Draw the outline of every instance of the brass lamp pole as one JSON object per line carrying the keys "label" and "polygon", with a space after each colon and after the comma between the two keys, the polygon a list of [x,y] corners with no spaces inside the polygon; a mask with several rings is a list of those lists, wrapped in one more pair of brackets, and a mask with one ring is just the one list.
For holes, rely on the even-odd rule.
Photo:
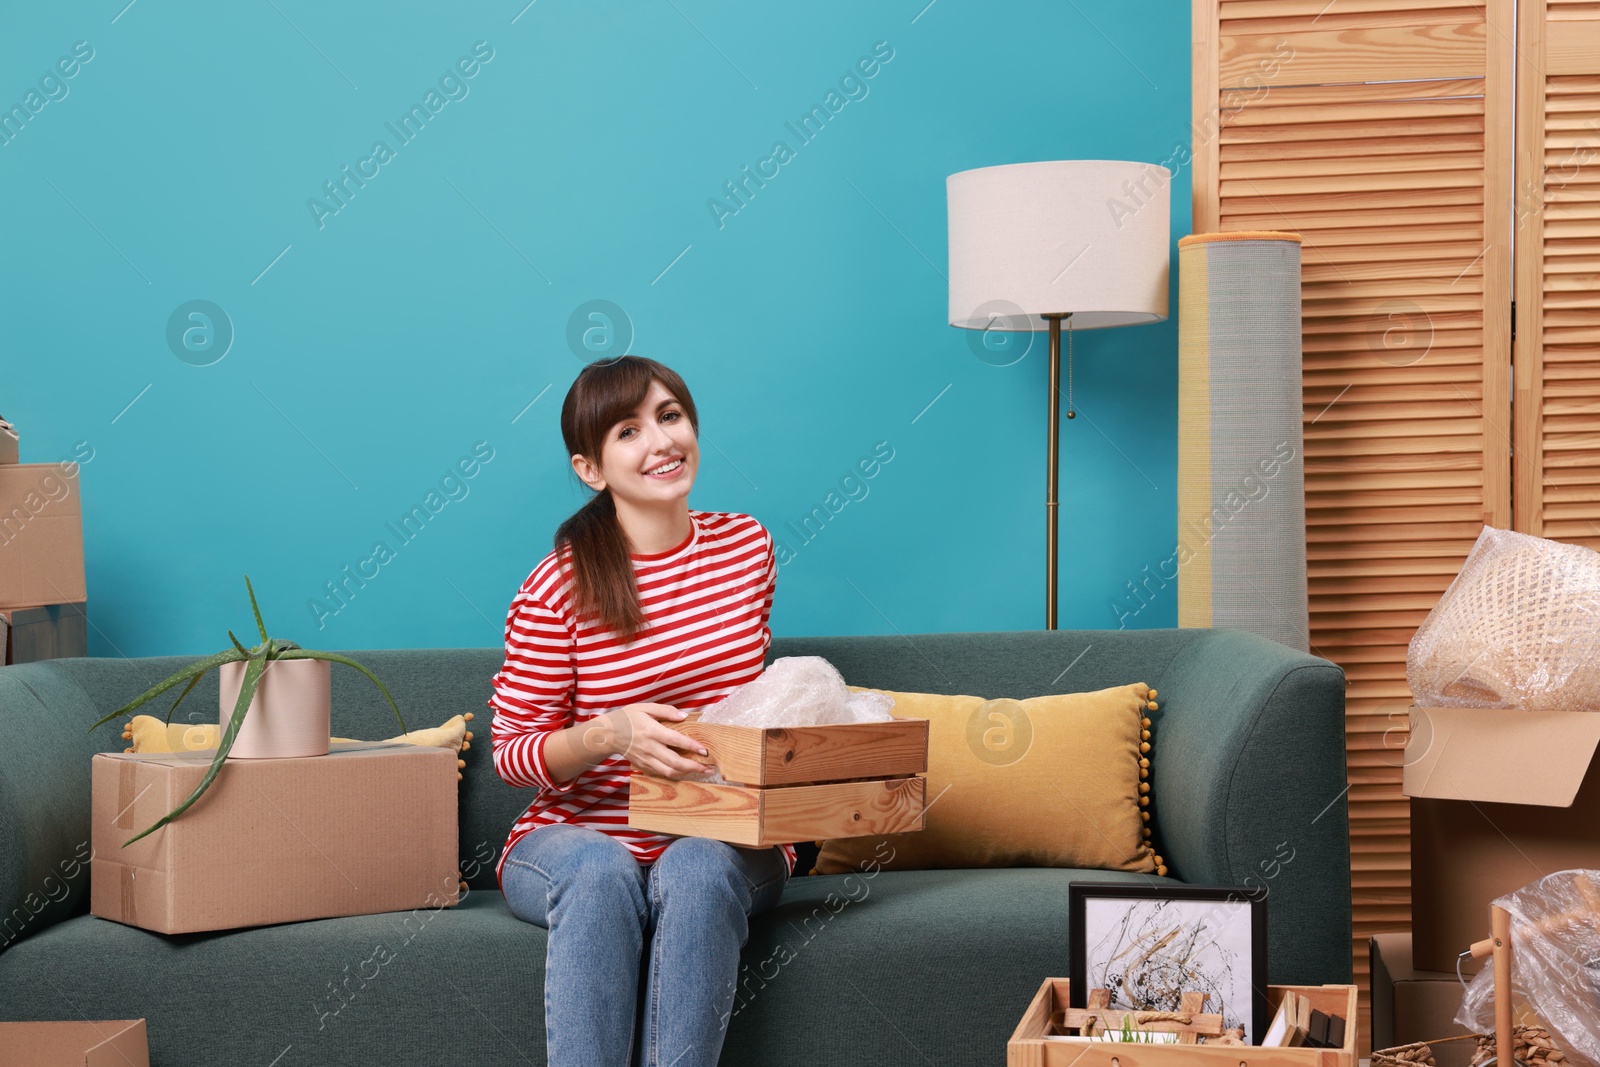
{"label": "brass lamp pole", "polygon": [[[1046,630],[1057,630],[1058,538],[1058,486],[1060,354],[1062,320],[1071,318],[1071,313],[1045,313],[1040,316],[1049,322],[1049,375],[1047,481],[1046,519],[1047,557],[1047,581]],[[1068,419],[1076,417],[1069,402]]]}

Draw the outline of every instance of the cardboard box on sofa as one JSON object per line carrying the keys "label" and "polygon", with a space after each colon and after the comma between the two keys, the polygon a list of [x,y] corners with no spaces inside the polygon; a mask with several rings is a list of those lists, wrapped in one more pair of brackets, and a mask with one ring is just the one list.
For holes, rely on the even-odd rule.
{"label": "cardboard box on sofa", "polygon": [[190,933],[330,917],[451,906],[458,902],[457,755],[452,749],[364,741],[333,744],[323,757],[228,760],[203,796],[173,821],[124,849],[122,845],[180,804],[201,780],[216,752],[212,749],[178,754],[100,753],[92,760],[92,842],[90,910],[96,916],[164,933]]}
{"label": "cardboard box on sofa", "polygon": [[16,1022],[0,1023],[0,1067],[149,1067],[148,1042],[145,1019],[133,1020]]}
{"label": "cardboard box on sofa", "polygon": [[[1458,954],[1488,935],[1490,901],[1559,870],[1600,868],[1600,772],[1591,772],[1591,762],[1600,739],[1600,713],[1411,707],[1402,789],[1411,799],[1413,965],[1426,970],[1454,972]],[[1484,961],[1463,960],[1462,973],[1475,974]]]}
{"label": "cardboard box on sofa", "polygon": [[[1415,1042],[1473,1033],[1453,1021],[1462,1003],[1463,989],[1453,972],[1413,970],[1411,933],[1407,932],[1374,934],[1370,939],[1372,1049],[1385,1049]],[[1477,1047],[1472,1041],[1455,1041],[1431,1045],[1438,1067],[1466,1067]]]}
{"label": "cardboard box on sofa", "polygon": [[0,607],[81,602],[86,594],[79,483],[76,465],[71,475],[62,473],[62,464],[0,464]]}
{"label": "cardboard box on sofa", "polygon": [[87,656],[87,634],[86,603],[81,602],[74,604],[58,604],[0,609],[0,646],[5,664],[36,662],[50,659]]}

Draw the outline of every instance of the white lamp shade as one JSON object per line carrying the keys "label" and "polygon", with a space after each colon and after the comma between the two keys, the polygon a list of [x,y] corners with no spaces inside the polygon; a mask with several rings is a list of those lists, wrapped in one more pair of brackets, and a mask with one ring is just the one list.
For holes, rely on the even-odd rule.
{"label": "white lamp shade", "polygon": [[949,322],[954,327],[1016,331],[1048,329],[1044,314],[1071,314],[1072,330],[1160,322],[1168,317],[1169,228],[1171,172],[1149,163],[1089,160],[1023,163],[967,170],[947,177],[949,241]]}

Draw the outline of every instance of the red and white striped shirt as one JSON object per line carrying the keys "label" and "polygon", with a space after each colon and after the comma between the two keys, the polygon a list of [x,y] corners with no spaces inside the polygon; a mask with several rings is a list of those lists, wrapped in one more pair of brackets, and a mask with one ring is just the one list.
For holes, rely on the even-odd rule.
{"label": "red and white striped shirt", "polygon": [[[497,880],[505,860],[520,838],[543,824],[562,822],[594,828],[618,838],[641,864],[650,864],[676,836],[629,828],[627,818],[631,764],[617,754],[563,784],[551,782],[543,757],[543,747],[554,731],[632,703],[655,702],[690,711],[707,706],[760,675],[771,640],[769,621],[778,571],[772,535],[751,515],[690,510],[691,535],[673,550],[630,556],[648,628],[626,646],[594,620],[575,621],[571,577],[552,550],[533,570],[513,600],[506,619],[506,662],[493,678],[491,734],[493,762],[498,776],[510,785],[540,790],[513,826],[496,865]],[[795,863],[794,845],[781,846],[791,874]]]}

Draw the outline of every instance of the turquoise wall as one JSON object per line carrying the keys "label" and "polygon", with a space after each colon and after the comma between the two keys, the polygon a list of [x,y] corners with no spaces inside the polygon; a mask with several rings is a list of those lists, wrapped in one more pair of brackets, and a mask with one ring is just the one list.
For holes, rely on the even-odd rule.
{"label": "turquoise wall", "polygon": [[[947,326],[945,176],[972,167],[1068,157],[1166,161],[1189,144],[1189,10],[1177,2],[716,4],[710,0],[321,5],[292,0],[237,4],[100,1],[9,9],[0,19],[0,108],[0,194],[9,207],[0,266],[0,412],[20,428],[25,463],[80,458],[92,655],[208,653],[252,629],[242,575],[250,574],[273,634],[323,648],[495,646],[510,599],[582,495],[557,428],[561,398],[584,361],[607,353],[606,324],[685,376],[701,412],[702,465],[690,506],[753,513],[794,553],[781,568],[772,627],[781,635],[1029,629],[1044,626],[1045,338],[1018,362],[978,358],[971,334]],[[1176,586],[1145,583],[1147,606],[1128,589],[1173,553],[1176,535],[1176,323],[1078,335],[1073,421],[1062,420],[1060,627],[1175,626]],[[890,458],[808,543],[790,529],[874,451]],[[783,140],[790,154],[742,206],[723,191]],[[342,605],[324,590],[384,541],[392,551]],[[1181,166],[1171,189],[1173,241],[1189,231],[1189,171]],[[817,103],[839,109],[807,144],[788,128]],[[416,504],[437,509],[407,543],[390,528]],[[594,300],[621,311],[588,320]]]}

